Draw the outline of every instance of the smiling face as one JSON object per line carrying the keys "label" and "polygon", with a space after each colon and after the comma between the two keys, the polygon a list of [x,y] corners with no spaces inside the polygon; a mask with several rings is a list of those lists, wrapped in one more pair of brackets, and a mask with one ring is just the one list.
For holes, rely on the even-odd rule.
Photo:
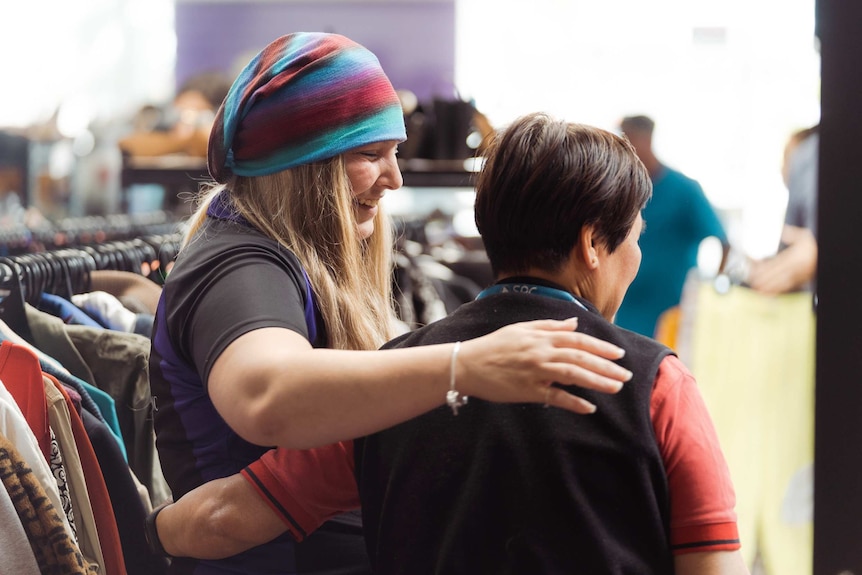
{"label": "smiling face", "polygon": [[370,237],[374,230],[374,219],[378,212],[378,204],[387,191],[401,188],[403,181],[397,162],[397,141],[385,141],[357,148],[344,154],[347,175],[352,188],[354,212],[359,236],[363,239]]}

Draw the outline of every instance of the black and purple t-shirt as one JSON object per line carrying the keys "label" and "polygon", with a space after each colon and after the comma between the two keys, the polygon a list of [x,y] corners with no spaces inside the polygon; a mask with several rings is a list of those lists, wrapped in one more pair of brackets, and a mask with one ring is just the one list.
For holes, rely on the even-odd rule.
{"label": "black and purple t-shirt", "polygon": [[[315,305],[307,277],[295,255],[244,222],[234,217],[217,202],[206,222],[180,254],[166,281],[155,318],[150,361],[150,383],[156,409],[154,414],[158,452],[163,471],[175,499],[205,482],[237,473],[271,448],[252,444],[237,435],[218,414],[208,395],[206,380],[215,361],[231,342],[249,331],[267,327],[281,327],[300,333],[316,347],[324,347],[327,340],[323,321]],[[228,559],[216,561],[174,559],[170,573],[305,573],[322,571],[303,567],[304,560],[292,539],[285,535],[269,543]]]}

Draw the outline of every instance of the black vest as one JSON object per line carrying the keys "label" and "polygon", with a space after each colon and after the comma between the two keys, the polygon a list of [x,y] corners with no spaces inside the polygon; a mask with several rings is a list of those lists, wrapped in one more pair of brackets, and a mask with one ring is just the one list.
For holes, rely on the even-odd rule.
{"label": "black vest", "polygon": [[376,575],[466,574],[662,574],[674,572],[669,542],[669,504],[667,479],[650,418],[650,397],[659,362],[672,351],[657,342],[610,324],[586,301],[589,312],[574,303],[536,295],[499,294],[464,305],[448,317],[389,343],[387,347],[408,347],[473,339],[512,323],[533,319],[580,317],[578,330],[617,344],[627,351],[620,363],[635,374],[618,394],[607,395],[571,387],[571,391],[598,405],[596,413],[585,416],[532,404],[494,404],[473,398],[454,416],[446,405],[424,415],[356,442],[356,471],[362,503],[366,540]]}

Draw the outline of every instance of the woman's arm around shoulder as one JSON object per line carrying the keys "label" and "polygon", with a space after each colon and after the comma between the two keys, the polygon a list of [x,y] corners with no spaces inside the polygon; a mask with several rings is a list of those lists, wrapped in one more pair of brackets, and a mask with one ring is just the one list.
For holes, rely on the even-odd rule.
{"label": "woman's arm around shoulder", "polygon": [[509,325],[483,337],[461,343],[459,352],[454,343],[378,351],[356,351],[313,349],[302,335],[283,328],[262,328],[244,334],[231,343],[214,363],[207,384],[214,406],[230,426],[244,438],[256,444],[298,448],[313,447],[370,434],[419,415],[444,404],[453,379],[458,393],[490,401],[545,403],[577,413],[591,413],[595,406],[550,384],[575,385],[605,393],[615,393],[632,374],[612,361],[625,353],[617,346],[576,331],[576,318],[564,321],[542,320]]}

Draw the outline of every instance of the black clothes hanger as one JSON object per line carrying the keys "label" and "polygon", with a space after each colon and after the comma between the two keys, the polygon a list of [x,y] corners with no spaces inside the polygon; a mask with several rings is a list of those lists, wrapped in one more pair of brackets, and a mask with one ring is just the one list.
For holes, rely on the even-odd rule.
{"label": "black clothes hanger", "polygon": [[[176,231],[161,233],[166,226],[160,224],[137,236],[106,240],[106,236],[127,236],[136,230],[125,218],[118,216],[114,222],[111,218],[85,218],[76,222],[65,221],[63,234],[33,233],[30,239],[40,238],[25,245],[19,245],[15,236],[9,244],[3,242],[4,236],[0,231],[0,261],[4,266],[0,273],[0,299],[3,303],[0,316],[14,331],[30,342],[32,336],[26,321],[24,302],[38,307],[42,293],[50,293],[71,301],[72,295],[91,291],[91,272],[98,270],[114,270],[134,273],[148,278],[160,285],[164,283],[165,271],[176,257],[183,234]],[[74,241],[83,242],[75,246]]]}
{"label": "black clothes hanger", "polygon": [[172,263],[176,258],[179,252],[182,241],[182,233],[175,232],[166,234],[149,234],[140,239],[151,247],[156,256],[152,262],[150,273],[148,275],[149,279],[163,286],[168,271]]}
{"label": "black clothes hanger", "polygon": [[20,266],[15,262],[3,256],[0,260],[0,317],[9,327],[15,333],[31,344],[33,343],[33,338],[26,315]]}

